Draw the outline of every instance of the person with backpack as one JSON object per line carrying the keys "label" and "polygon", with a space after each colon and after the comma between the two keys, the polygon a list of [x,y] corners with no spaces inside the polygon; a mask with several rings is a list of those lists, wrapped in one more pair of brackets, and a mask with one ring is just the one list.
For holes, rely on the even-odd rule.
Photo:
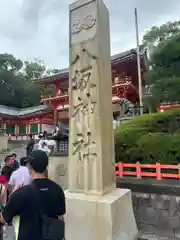
{"label": "person with backpack", "polygon": [[14,217],[19,216],[20,220],[19,222],[19,226],[16,226],[16,229],[19,229],[17,240],[46,240],[44,239],[52,240],[60,240],[64,239],[64,220],[63,216],[66,214],[65,197],[64,192],[60,186],[47,178],[48,157],[46,153],[40,150],[37,150],[30,153],[28,159],[28,166],[30,174],[33,180],[31,184],[23,187],[15,191],[10,197],[8,202],[3,210],[2,215],[1,222],[11,223]]}

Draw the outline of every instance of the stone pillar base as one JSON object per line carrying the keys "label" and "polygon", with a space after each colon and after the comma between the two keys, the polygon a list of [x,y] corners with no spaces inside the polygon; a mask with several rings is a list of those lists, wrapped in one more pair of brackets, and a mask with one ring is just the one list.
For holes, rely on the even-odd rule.
{"label": "stone pillar base", "polygon": [[127,189],[115,189],[114,191],[104,196],[99,196],[89,195],[78,193],[72,193],[67,190],[65,191],[66,199],[67,213],[65,217],[66,227],[66,240],[133,240],[137,239],[138,232],[137,227],[134,216],[132,205],[131,195],[131,191]]}
{"label": "stone pillar base", "polygon": [[54,181],[61,186],[63,190],[66,190],[68,187],[68,157],[64,156],[52,156],[49,158],[48,175],[49,179],[53,180]]}

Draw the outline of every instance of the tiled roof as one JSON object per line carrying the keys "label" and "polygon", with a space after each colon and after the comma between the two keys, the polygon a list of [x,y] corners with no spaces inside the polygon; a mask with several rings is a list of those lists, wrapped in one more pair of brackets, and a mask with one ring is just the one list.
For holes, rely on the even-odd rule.
{"label": "tiled roof", "polygon": [[69,68],[63,68],[65,69],[60,69],[58,72],[58,73],[42,78],[45,79],[51,77],[55,77],[60,75],[64,75],[68,74],[69,70]]}
{"label": "tiled roof", "polygon": [[[111,60],[112,62],[118,60],[120,60],[129,56],[137,53],[136,47],[132,49],[128,50],[111,56]],[[53,74],[51,77],[51,75],[43,78],[39,80],[41,81],[40,82],[46,81],[47,80],[51,78],[53,81],[53,78],[57,78],[55,77],[60,76],[67,75],[69,72],[69,68],[65,68],[60,70],[59,71],[57,74]],[[144,45],[140,45],[140,55],[143,55],[145,53],[145,49]]]}
{"label": "tiled roof", "polygon": [[[126,57],[133,54],[137,54],[137,52],[136,48],[134,48],[120,53],[118,54],[116,54],[112,56],[111,55],[111,60],[113,63],[114,60],[118,60]],[[142,45],[140,45],[140,55],[144,54],[145,52],[145,47]]]}
{"label": "tiled roof", "polygon": [[22,116],[38,112],[43,111],[48,109],[49,108],[45,105],[41,105],[33,107],[18,109],[19,108],[14,108],[2,105],[0,105],[0,114],[2,115],[17,116]]}

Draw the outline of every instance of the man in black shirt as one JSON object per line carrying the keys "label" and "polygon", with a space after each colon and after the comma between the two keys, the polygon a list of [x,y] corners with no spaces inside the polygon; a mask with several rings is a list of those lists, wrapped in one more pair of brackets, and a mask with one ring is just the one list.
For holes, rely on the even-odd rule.
{"label": "man in black shirt", "polygon": [[6,178],[7,182],[8,182],[11,176],[13,171],[14,171],[12,166],[13,164],[13,159],[12,155],[8,155],[10,156],[6,156],[5,161],[5,165],[2,170],[1,172],[1,176],[2,175]]}
{"label": "man in black shirt", "polygon": [[[6,206],[3,211],[2,216],[2,220],[8,223],[11,223],[14,217],[19,216],[20,218],[18,240],[41,240],[40,224],[40,212],[43,208],[43,213],[48,216],[52,218],[62,219],[66,211],[65,206],[65,198],[64,193],[60,186],[54,182],[46,178],[47,174],[48,158],[45,152],[38,150],[31,152],[29,159],[29,169],[33,180],[32,185],[25,186],[16,191],[11,195],[9,200]],[[40,211],[39,202],[41,205],[41,209]],[[35,187],[37,191],[36,194],[34,187]],[[38,191],[38,199],[37,197],[37,193]]]}
{"label": "man in black shirt", "polygon": [[19,164],[17,160],[16,161],[17,155],[18,154],[14,153],[12,155],[13,161],[12,168],[13,166],[13,171],[15,171],[19,168]]}
{"label": "man in black shirt", "polygon": [[29,139],[26,149],[27,158],[28,156],[33,150],[35,143],[34,138],[33,140],[33,135],[31,134],[29,134]]}

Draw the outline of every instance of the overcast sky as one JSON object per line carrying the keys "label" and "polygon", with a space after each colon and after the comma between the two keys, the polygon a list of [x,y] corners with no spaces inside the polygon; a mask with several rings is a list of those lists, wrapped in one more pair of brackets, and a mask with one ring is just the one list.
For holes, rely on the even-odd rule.
{"label": "overcast sky", "polygon": [[[68,4],[74,2],[73,0],[0,0],[0,52],[3,53],[5,52],[10,53],[24,60],[31,60],[37,57],[43,60],[48,67],[55,68],[63,68],[68,66]],[[140,37],[153,25],[160,24],[170,20],[175,20],[180,19],[180,0],[108,0],[104,0],[110,11],[111,23],[111,46],[112,54],[118,53],[120,52],[136,46],[134,23],[134,8],[137,7],[138,11]]]}

